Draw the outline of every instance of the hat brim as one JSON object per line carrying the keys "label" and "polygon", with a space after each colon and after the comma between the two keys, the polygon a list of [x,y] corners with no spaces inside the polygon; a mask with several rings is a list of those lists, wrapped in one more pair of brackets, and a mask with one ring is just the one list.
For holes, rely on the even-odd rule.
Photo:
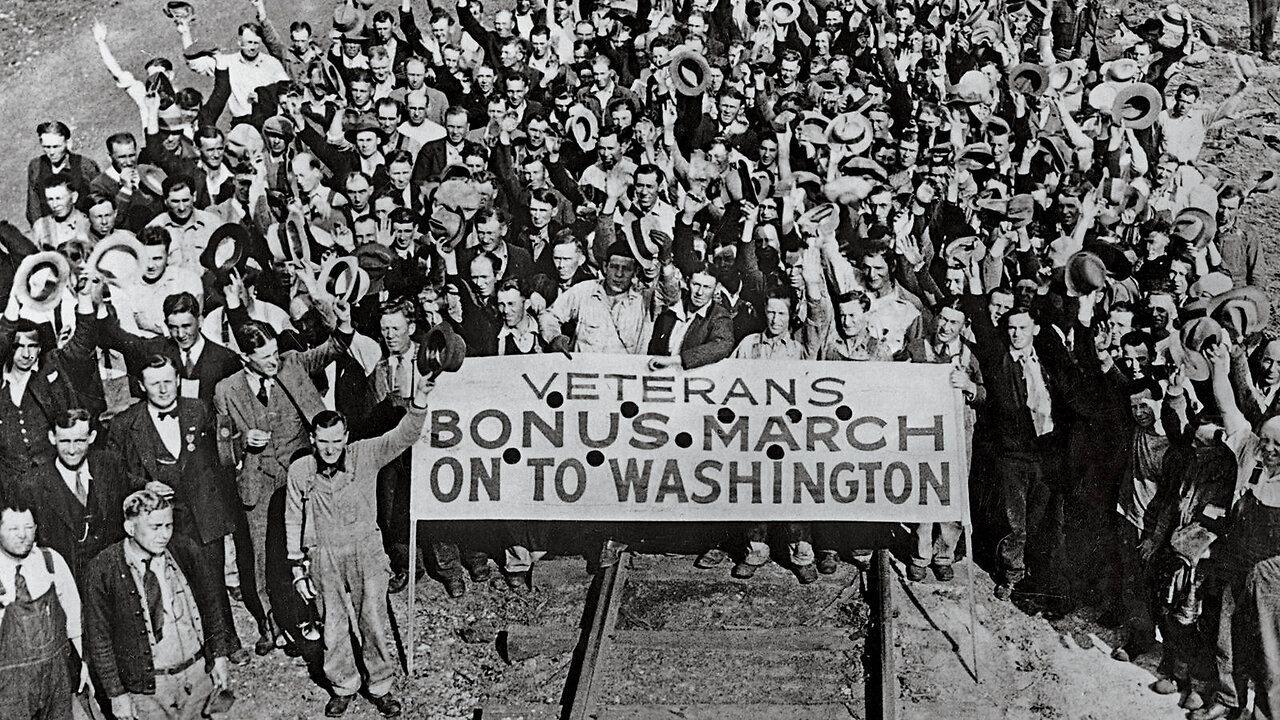
{"label": "hat brim", "polygon": [[1140,130],[1148,128],[1155,123],[1163,109],[1163,99],[1158,90],[1146,83],[1133,83],[1122,88],[1116,95],[1111,108],[1112,117],[1115,122],[1125,127]]}
{"label": "hat brim", "polygon": [[[219,272],[228,272],[241,263],[250,240],[249,232],[246,228],[238,223],[225,223],[217,228],[210,237],[209,241],[201,255],[200,260],[201,265],[210,271]],[[231,240],[231,256],[220,263],[217,260],[219,249],[227,240]]]}
{"label": "hat brim", "polygon": [[[704,93],[710,84],[710,66],[705,57],[701,54],[689,49],[685,49],[671,54],[668,68],[673,88],[677,93],[687,96],[695,96]],[[684,69],[689,66],[700,76],[695,83],[686,79]]]}
{"label": "hat brim", "polygon": [[[102,276],[106,282],[118,287],[129,285],[140,276],[143,250],[141,245],[133,236],[115,235],[98,243],[94,248],[87,261],[87,265]],[[132,259],[132,268],[126,272],[122,272],[102,266],[102,262],[110,254],[127,253]]]}
{"label": "hat brim", "polygon": [[465,341],[443,322],[431,328],[419,346],[416,362],[419,373],[428,376],[434,376],[444,372],[456,372],[462,365],[466,356],[466,348]]}
{"label": "hat brim", "polygon": [[[62,254],[54,251],[45,251],[35,253],[24,258],[14,274],[13,283],[14,292],[24,308],[39,310],[47,310],[58,306],[61,302],[70,279],[70,264]],[[32,296],[30,290],[30,276],[40,268],[51,266],[56,269],[56,282],[46,295],[40,298]]]}

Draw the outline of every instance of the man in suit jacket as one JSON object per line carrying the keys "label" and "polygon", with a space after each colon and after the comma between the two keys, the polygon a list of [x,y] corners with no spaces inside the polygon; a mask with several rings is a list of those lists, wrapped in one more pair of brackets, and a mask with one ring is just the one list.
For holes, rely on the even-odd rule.
{"label": "man in suit jacket", "polygon": [[466,137],[470,128],[467,111],[460,107],[452,107],[445,112],[444,122],[446,137],[425,143],[418,152],[411,179],[412,184],[416,187],[429,182],[438,182],[444,170],[451,165],[459,164],[473,145]]}
{"label": "man in suit jacket", "polygon": [[123,505],[125,539],[108,547],[89,564],[82,590],[86,655],[92,675],[111,702],[112,713],[116,718],[197,717],[216,688],[229,687],[228,656],[239,647],[221,577],[221,565],[209,566],[204,553],[187,537],[173,534],[174,510],[167,498],[149,489],[132,493]]}
{"label": "man in suit jacket", "polygon": [[[340,303],[338,331],[323,344],[310,350],[280,352],[275,331],[270,325],[250,319],[234,298],[229,313],[239,347],[246,353],[246,367],[218,383],[213,398],[218,417],[229,419],[235,430],[233,441],[244,455],[238,474],[239,499],[245,509],[250,547],[245,547],[245,559],[237,546],[237,560],[253,581],[253,586],[242,576],[242,595],[255,594],[263,607],[268,606],[265,550],[269,501],[274,492],[285,485],[289,465],[298,453],[309,447],[310,420],[325,409],[324,401],[311,378],[348,350],[352,339],[349,307]],[[258,655],[268,654],[275,645],[265,612],[258,620],[260,634],[254,650]]]}
{"label": "man in suit jacket", "polygon": [[109,545],[123,538],[121,506],[131,489],[119,471],[119,464],[105,448],[94,447],[98,434],[92,427],[90,413],[78,408],[63,411],[55,420],[48,437],[58,457],[54,463],[37,467],[23,478],[16,488],[17,495],[38,512],[37,542],[42,546],[54,549],[66,560],[75,578],[80,581],[87,563]]}
{"label": "man in suit jacket", "polygon": [[[102,322],[102,342],[105,347],[119,351],[124,355],[130,374],[137,376],[149,356],[160,354],[172,359],[180,374],[182,396],[201,400],[208,409],[212,409],[215,387],[219,382],[240,370],[242,362],[232,351],[216,343],[206,341],[201,332],[203,320],[199,303],[191,293],[183,292],[164,298],[163,312],[170,337],[145,338],[124,331],[114,319]],[[135,395],[141,398],[144,394],[140,388],[134,388]]]}
{"label": "man in suit jacket", "polygon": [[[140,376],[146,402],[137,403],[114,418],[111,424],[108,444],[121,458],[124,473],[133,488],[140,488],[157,481],[172,489],[174,531],[194,541],[204,562],[213,568],[222,568],[224,563],[224,538],[234,531],[242,513],[231,476],[218,463],[213,416],[199,400],[179,397],[180,378],[176,364],[170,357],[156,354],[150,357]],[[226,623],[232,623],[225,587],[218,583],[226,610]],[[237,661],[247,658],[237,641]]]}
{"label": "man in suit jacket", "polygon": [[[966,441],[971,450],[976,408],[984,402],[986,394],[976,349],[962,337],[966,319],[960,299],[954,298],[939,309],[931,337],[914,339],[905,349],[912,362],[951,365],[951,386],[962,392],[966,402],[965,421]],[[926,569],[931,565],[938,581],[949,581],[954,576],[953,565],[956,545],[963,530],[959,522],[914,524],[910,527],[917,544],[907,574],[912,581],[925,580]]]}
{"label": "man in suit jacket", "polygon": [[734,348],[733,321],[727,309],[713,300],[717,285],[716,279],[702,268],[691,273],[683,301],[663,310],[656,319],[648,353],[657,356],[651,363],[654,368],[675,367],[693,369],[727,358]]}

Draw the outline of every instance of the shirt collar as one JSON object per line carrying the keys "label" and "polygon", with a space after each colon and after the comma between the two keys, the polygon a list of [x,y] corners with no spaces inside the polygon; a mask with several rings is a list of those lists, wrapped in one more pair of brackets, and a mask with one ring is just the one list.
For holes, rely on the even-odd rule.
{"label": "shirt collar", "polygon": [[55,461],[55,466],[58,472],[65,481],[73,481],[76,477],[78,472],[80,478],[87,480],[92,480],[92,476],[89,467],[88,459],[86,458],[78,469],[73,469],[69,468],[59,459]]}

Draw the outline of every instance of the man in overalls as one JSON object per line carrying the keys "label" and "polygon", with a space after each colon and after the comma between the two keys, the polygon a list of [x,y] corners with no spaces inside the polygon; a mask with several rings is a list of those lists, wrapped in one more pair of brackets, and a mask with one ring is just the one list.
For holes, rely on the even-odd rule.
{"label": "man in overalls", "polygon": [[401,715],[401,704],[390,694],[396,666],[387,595],[391,572],[378,524],[376,492],[379,470],[408,449],[419,437],[427,412],[426,403],[434,378],[419,375],[411,402],[395,429],[374,438],[349,443],[347,420],[339,413],[327,410],[318,414],[311,425],[313,453],[299,458],[289,467],[285,516],[286,542],[290,561],[294,563],[295,586],[306,600],[319,599],[324,625],[324,672],[334,692],[325,709],[326,717],[342,716],[362,684],[350,637],[354,630],[358,637],[370,699],[384,718]]}
{"label": "man in overalls", "polygon": [[[6,720],[71,720],[73,691],[68,672],[68,640],[81,651],[81,603],[70,569],[57,551],[35,547],[36,523],[30,509],[15,502],[6,502],[0,509],[0,716]],[[87,667],[81,665],[80,688],[87,687]]]}

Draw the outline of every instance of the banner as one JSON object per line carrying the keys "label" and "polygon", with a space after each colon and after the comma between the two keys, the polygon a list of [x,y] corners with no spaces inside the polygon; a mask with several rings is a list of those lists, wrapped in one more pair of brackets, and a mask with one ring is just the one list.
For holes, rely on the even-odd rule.
{"label": "banner", "polygon": [[648,371],[648,356],[576,354],[571,361],[562,355],[469,358],[459,372],[442,376],[433,392],[422,439],[414,446],[411,511],[416,520],[511,519],[638,521],[866,521],[925,522],[967,519],[967,454],[962,401],[949,382],[950,365],[890,363],[727,360],[690,371]]}

